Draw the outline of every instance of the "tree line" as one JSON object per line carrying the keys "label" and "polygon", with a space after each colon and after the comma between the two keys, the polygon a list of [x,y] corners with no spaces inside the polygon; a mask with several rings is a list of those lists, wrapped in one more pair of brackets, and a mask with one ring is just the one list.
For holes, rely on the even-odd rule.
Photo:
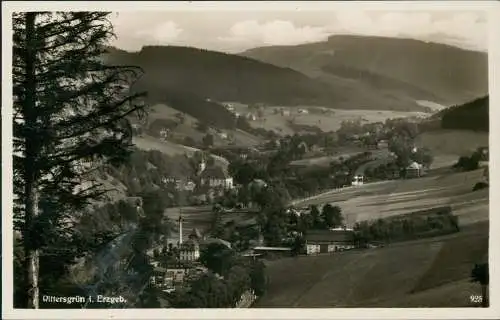
{"label": "tree line", "polygon": [[436,236],[460,231],[458,217],[453,215],[450,207],[441,207],[428,210],[424,212],[419,212],[395,217],[381,218],[374,221],[365,221],[356,223],[354,227],[355,233],[355,240],[360,247],[366,246],[371,242],[382,242],[384,243]]}

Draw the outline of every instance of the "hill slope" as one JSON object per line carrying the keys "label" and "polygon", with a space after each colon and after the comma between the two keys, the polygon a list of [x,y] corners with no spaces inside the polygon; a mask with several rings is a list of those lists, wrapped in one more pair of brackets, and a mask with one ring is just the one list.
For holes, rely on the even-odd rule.
{"label": "hill slope", "polygon": [[346,80],[359,80],[368,87],[386,90],[388,94],[403,93],[419,100],[427,100],[448,105],[463,103],[488,93],[488,58],[486,53],[465,50],[446,45],[407,39],[343,35],[336,35],[323,42],[293,46],[274,46],[257,48],[245,51],[241,55],[280,66],[292,68],[329,83],[341,83]]}
{"label": "hill slope", "polygon": [[[217,52],[185,47],[165,46],[148,46],[134,53],[113,49],[104,57],[109,64],[128,64],[143,67],[145,74],[135,88],[149,91],[149,98],[155,103],[169,102],[172,107],[183,111],[188,108],[202,109],[196,105],[209,98],[214,101],[236,101],[246,103],[264,103],[270,105],[319,105],[344,109],[424,110],[412,100],[406,101],[382,94],[372,88],[354,85],[347,81],[332,84],[312,78],[289,68],[280,67],[245,57]],[[223,113],[217,105],[207,105],[203,109],[215,110],[224,117]],[[195,111],[189,110],[191,115]]]}

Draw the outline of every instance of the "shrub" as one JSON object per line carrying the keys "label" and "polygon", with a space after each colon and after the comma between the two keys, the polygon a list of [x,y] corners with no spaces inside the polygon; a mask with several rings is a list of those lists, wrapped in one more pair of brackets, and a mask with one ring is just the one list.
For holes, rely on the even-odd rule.
{"label": "shrub", "polygon": [[484,182],[479,182],[475,184],[472,190],[473,191],[475,191],[487,188],[489,187],[488,183]]}

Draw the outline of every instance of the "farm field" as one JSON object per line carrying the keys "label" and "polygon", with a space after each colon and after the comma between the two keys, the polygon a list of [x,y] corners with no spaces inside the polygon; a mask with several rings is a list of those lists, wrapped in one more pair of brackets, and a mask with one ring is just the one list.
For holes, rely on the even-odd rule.
{"label": "farm field", "polygon": [[266,262],[270,282],[268,292],[253,306],[257,308],[296,307],[308,308],[317,307],[474,307],[469,299],[470,295],[477,295],[481,293],[480,285],[469,281],[470,272],[475,263],[484,262],[488,254],[488,222],[482,222],[464,228],[459,233],[428,239],[399,243],[376,249],[347,251],[333,255],[303,256]]}
{"label": "farm field", "polygon": [[294,203],[298,206],[332,203],[340,206],[348,224],[352,226],[355,222],[402,214],[438,206],[450,205],[462,224],[468,224],[489,219],[489,189],[484,189],[473,192],[472,189],[475,184],[482,179],[483,170],[479,169],[471,172],[455,173],[404,180],[398,180],[370,183],[357,187],[352,187],[339,191],[333,190],[308,200]]}

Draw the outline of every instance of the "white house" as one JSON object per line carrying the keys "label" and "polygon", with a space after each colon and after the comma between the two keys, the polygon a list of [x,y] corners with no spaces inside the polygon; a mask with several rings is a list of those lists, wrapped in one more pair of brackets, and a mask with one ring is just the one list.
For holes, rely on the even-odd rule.
{"label": "white house", "polygon": [[281,111],[281,115],[284,116],[290,116],[290,112],[291,111],[282,109]]}
{"label": "white house", "polygon": [[234,111],[234,106],[230,103],[225,103],[224,105],[227,110],[230,111]]}
{"label": "white house", "polygon": [[162,139],[166,139],[169,135],[169,130],[165,128],[163,128],[160,132],[160,136]]}
{"label": "white house", "polygon": [[364,181],[364,176],[362,175],[355,175],[352,180],[351,185],[354,186],[358,186],[363,185]]}
{"label": "white house", "polygon": [[200,248],[198,242],[192,239],[190,239],[180,244],[179,252],[180,256],[179,257],[181,261],[196,261],[200,256]]}
{"label": "white house", "polygon": [[350,230],[329,231],[325,230],[320,230],[316,231],[311,231],[307,233],[305,237],[306,241],[306,251],[308,255],[312,254],[327,253],[334,253],[332,252],[347,250],[355,248],[354,239],[354,232]]}
{"label": "white house", "polygon": [[423,166],[420,164],[416,162],[412,162],[406,169],[406,178],[413,178],[422,176],[423,172]]}
{"label": "white house", "polygon": [[207,186],[211,188],[233,189],[234,185],[233,182],[233,178],[229,174],[226,169],[219,166],[212,166],[214,167],[207,168],[201,172],[200,177],[200,182],[202,186]]}
{"label": "white house", "polygon": [[388,141],[386,140],[381,140],[377,142],[377,148],[380,149],[387,149],[388,147]]}

